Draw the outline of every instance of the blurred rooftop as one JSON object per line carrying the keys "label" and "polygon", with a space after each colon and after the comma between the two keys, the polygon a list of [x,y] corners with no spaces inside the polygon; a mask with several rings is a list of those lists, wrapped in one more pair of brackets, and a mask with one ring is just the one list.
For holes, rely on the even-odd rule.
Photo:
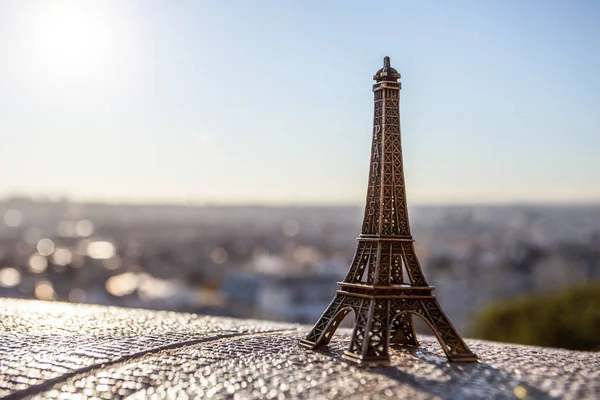
{"label": "blurred rooftop", "polygon": [[297,348],[296,344],[309,327],[263,321],[212,317],[170,312],[22,300],[0,299],[0,396],[10,398],[117,398],[128,396],[135,398],[199,398],[411,398],[415,399],[436,398],[574,398],[600,398],[600,355],[593,353],[467,340],[468,344],[482,358],[479,364],[453,364],[448,362],[432,337],[420,336],[423,348],[412,350],[393,349],[391,366],[360,369],[342,362],[340,358],[350,332],[342,330],[326,351],[319,353]]}

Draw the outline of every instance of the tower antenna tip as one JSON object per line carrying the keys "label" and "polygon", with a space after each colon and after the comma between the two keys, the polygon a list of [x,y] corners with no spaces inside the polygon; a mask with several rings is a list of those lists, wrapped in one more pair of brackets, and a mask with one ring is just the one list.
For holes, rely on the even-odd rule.
{"label": "tower antenna tip", "polygon": [[390,67],[390,58],[389,56],[385,56],[384,59],[384,67]]}

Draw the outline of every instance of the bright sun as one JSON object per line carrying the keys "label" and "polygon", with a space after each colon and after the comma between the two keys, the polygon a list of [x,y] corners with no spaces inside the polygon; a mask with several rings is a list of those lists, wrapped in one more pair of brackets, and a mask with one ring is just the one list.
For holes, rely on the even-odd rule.
{"label": "bright sun", "polygon": [[77,3],[62,4],[62,7],[46,8],[36,19],[33,31],[36,57],[41,67],[57,77],[64,78],[71,78],[75,77],[88,78],[95,76],[104,69],[114,60],[114,49],[117,44],[116,35],[110,24],[110,20],[107,14],[98,10],[92,10],[85,7],[85,2]]}

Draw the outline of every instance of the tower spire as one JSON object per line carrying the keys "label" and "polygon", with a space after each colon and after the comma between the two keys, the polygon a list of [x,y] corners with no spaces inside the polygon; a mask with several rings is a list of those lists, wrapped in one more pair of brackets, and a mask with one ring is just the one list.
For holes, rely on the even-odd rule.
{"label": "tower spire", "polygon": [[373,79],[377,81],[386,81],[395,82],[402,77],[401,76],[396,69],[392,68],[390,64],[390,57],[385,56],[383,60],[383,68],[377,71]]}
{"label": "tower spire", "polygon": [[374,108],[373,131],[370,167],[364,218],[356,252],[348,272],[333,300],[304,340],[299,344],[310,349],[327,344],[344,317],[352,310],[355,315],[355,324],[349,348],[342,356],[347,360],[362,365],[377,365],[389,362],[389,344],[418,346],[412,319],[414,315],[423,318],[434,331],[446,355],[451,361],[472,362],[477,360],[477,356],[471,352],[445,314],[432,292],[435,288],[427,283],[416,254],[409,224],[401,144],[399,108],[400,74],[390,65],[390,59],[386,56],[383,61],[383,67],[373,76]]}

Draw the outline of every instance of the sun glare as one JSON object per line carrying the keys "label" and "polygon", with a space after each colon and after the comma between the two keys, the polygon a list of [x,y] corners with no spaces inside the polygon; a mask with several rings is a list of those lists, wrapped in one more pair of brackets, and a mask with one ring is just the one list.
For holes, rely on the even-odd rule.
{"label": "sun glare", "polygon": [[35,52],[40,66],[52,74],[59,77],[92,77],[107,67],[114,58],[114,48],[116,44],[116,34],[111,26],[109,16],[104,12],[85,7],[85,2],[77,3],[55,3],[54,7],[44,9],[36,19],[33,32],[35,45]]}

